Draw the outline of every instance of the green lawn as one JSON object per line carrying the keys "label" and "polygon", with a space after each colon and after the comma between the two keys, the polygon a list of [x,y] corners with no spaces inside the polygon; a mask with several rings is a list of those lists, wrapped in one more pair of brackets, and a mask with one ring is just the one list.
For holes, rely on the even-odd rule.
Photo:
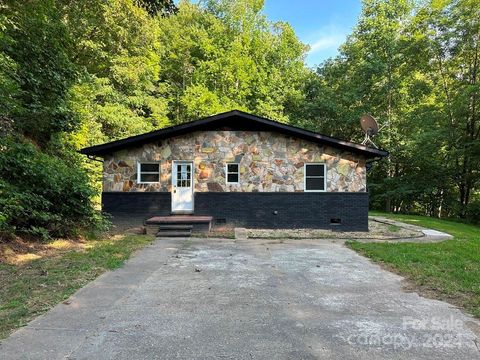
{"label": "green lawn", "polygon": [[480,227],[457,222],[419,216],[407,215],[397,215],[378,213],[371,213],[371,215],[384,216],[395,220],[443,231],[454,235],[454,240],[437,243],[427,243],[423,244],[413,243],[371,243],[347,242],[348,246],[375,261],[383,264],[390,269],[404,276],[412,282],[420,293],[447,301],[462,307],[480,319]]}
{"label": "green lawn", "polygon": [[132,252],[150,243],[154,238],[143,235],[128,235],[124,237],[115,237],[106,240],[86,241],[84,248],[72,250],[61,250],[20,265],[14,264],[0,263],[0,339],[6,337],[16,328],[24,325],[34,317],[46,311],[58,303],[66,299],[78,289],[94,279],[107,270],[114,269],[122,265]]}

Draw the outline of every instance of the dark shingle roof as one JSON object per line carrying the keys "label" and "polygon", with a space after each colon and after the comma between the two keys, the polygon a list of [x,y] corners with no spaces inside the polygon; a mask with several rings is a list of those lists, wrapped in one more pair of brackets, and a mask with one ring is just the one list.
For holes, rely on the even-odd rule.
{"label": "dark shingle roof", "polygon": [[186,123],[181,124],[111,142],[85,148],[79,151],[83,154],[88,155],[102,156],[130,147],[135,147],[148,143],[200,130],[217,130],[221,129],[263,131],[273,131],[285,134],[293,137],[297,137],[321,144],[327,145],[363,155],[367,157],[383,157],[388,156],[388,152],[384,150],[372,148],[359,144],[324,135],[247,113],[237,110],[233,110],[228,112],[222,113]]}

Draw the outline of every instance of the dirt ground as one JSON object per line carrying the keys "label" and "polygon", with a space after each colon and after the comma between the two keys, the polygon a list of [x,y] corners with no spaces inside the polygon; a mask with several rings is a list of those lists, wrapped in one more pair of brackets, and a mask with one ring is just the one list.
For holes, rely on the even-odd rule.
{"label": "dirt ground", "polygon": [[85,241],[81,239],[76,240],[66,239],[57,239],[46,242],[28,241],[17,237],[10,241],[4,243],[0,242],[0,263],[3,263],[13,265],[21,265],[40,258],[57,256],[65,252],[74,250],[83,251],[87,245]]}

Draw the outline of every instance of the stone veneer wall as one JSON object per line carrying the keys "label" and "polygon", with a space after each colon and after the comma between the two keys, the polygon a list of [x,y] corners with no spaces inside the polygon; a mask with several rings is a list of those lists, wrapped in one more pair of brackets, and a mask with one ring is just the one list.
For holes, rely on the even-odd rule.
{"label": "stone veneer wall", "polygon": [[[299,139],[272,132],[228,131],[203,131],[188,134],[145,145],[141,147],[126,149],[105,157],[103,180],[103,192],[120,191],[127,192],[136,191],[149,192],[170,191],[172,160],[190,160],[194,162],[194,183],[196,192],[299,192],[304,190],[304,163],[315,162],[323,162],[327,164],[327,192],[366,192],[366,175],[365,158],[358,155]],[[161,171],[159,184],[137,184],[137,161],[159,161]],[[225,165],[229,162],[240,162],[240,184],[226,184],[225,175]]]}

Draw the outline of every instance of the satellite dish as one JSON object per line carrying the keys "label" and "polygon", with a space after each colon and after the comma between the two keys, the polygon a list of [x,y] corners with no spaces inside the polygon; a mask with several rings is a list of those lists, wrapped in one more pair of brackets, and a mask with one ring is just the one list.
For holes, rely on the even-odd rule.
{"label": "satellite dish", "polygon": [[377,122],[371,115],[367,114],[366,114],[361,117],[360,122],[362,128],[366,134],[369,134],[369,136],[373,136],[377,134],[379,130],[379,127]]}
{"label": "satellite dish", "polygon": [[362,145],[366,145],[367,143],[371,143],[375,148],[379,148],[375,145],[371,139],[371,137],[375,136],[379,131],[379,126],[377,122],[374,117],[368,114],[364,114],[360,119],[360,123],[361,127],[365,134],[365,137],[362,143]]}

